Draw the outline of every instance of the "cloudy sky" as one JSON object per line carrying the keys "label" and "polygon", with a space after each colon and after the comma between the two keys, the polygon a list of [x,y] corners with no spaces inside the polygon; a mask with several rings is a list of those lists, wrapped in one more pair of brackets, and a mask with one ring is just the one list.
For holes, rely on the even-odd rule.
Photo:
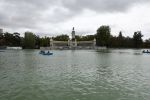
{"label": "cloudy sky", "polygon": [[134,31],[138,31],[141,30],[145,37],[143,38],[149,38],[150,36],[150,4],[150,0],[0,0],[0,28],[4,28],[4,31],[13,32],[20,32],[22,33],[26,31],[30,31],[43,35],[50,35],[67,34],[69,35],[72,29],[74,26],[76,30],[76,34],[80,35],[91,34],[95,34],[98,27],[102,25],[108,25],[112,28],[111,29],[113,35],[118,35],[118,31],[122,31],[125,36],[130,35],[128,36],[133,36]]}

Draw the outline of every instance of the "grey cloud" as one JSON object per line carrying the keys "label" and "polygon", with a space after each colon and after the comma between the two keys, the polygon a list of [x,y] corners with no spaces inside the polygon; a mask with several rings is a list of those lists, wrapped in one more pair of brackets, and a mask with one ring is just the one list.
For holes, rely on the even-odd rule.
{"label": "grey cloud", "polygon": [[149,0],[61,0],[63,1],[63,5],[69,9],[73,11],[82,11],[84,9],[88,9],[96,11],[101,13],[102,12],[121,12],[126,10],[132,5],[136,3],[139,3],[150,2]]}
{"label": "grey cloud", "polygon": [[145,2],[149,2],[149,0],[0,0],[0,26],[11,28],[31,28],[35,29],[40,27],[39,22],[44,23],[49,23],[54,24],[68,20],[72,17],[77,15],[81,13],[85,9],[89,9],[95,11],[99,13],[108,12],[119,12],[127,10],[132,4]]}
{"label": "grey cloud", "polygon": [[44,2],[41,0],[4,0],[0,1],[0,8],[1,6],[0,15],[0,26],[16,27],[32,28],[35,27],[35,29],[38,25],[38,21],[42,20],[41,15],[42,17],[43,11],[44,11],[49,8],[54,7],[52,6],[56,4],[56,0],[55,2],[52,0],[45,0],[45,2]]}

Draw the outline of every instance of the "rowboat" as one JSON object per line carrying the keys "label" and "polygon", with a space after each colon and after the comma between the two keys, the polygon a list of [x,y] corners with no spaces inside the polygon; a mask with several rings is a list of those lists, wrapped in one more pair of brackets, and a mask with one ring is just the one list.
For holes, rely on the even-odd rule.
{"label": "rowboat", "polygon": [[144,49],[142,53],[150,53],[150,51],[147,50],[146,52]]}
{"label": "rowboat", "polygon": [[43,55],[53,55],[53,53],[43,53]]}
{"label": "rowboat", "polygon": [[40,50],[39,54],[46,55],[53,55],[53,53],[52,53],[48,51],[49,52],[41,51]]}

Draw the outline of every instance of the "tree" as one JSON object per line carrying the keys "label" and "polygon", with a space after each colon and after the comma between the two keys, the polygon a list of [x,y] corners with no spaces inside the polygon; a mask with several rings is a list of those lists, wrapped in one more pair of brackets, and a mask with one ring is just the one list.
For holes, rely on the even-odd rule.
{"label": "tree", "polygon": [[133,48],[133,38],[132,38],[128,36],[126,38],[125,36],[123,47],[128,48]]}
{"label": "tree", "polygon": [[34,49],[35,47],[35,43],[36,43],[35,39],[35,35],[31,32],[25,32],[24,43],[25,48],[28,49]]}
{"label": "tree", "polygon": [[13,34],[13,45],[16,46],[21,46],[21,40],[20,33],[16,32],[14,33]]}
{"label": "tree", "polygon": [[4,36],[1,32],[0,35],[0,46],[4,46]]}
{"label": "tree", "polygon": [[111,42],[109,43],[109,47],[118,47],[118,42],[117,37],[113,36],[111,36],[110,39]]}
{"label": "tree", "polygon": [[123,47],[124,39],[124,38],[121,31],[120,30],[118,37],[118,47]]}
{"label": "tree", "polygon": [[144,48],[150,48],[150,39],[146,39],[148,40],[145,40],[144,44]]}
{"label": "tree", "polygon": [[108,26],[101,26],[101,27],[97,29],[97,31],[96,42],[97,46],[107,46],[108,48],[109,45],[111,33],[110,32],[110,27]]}
{"label": "tree", "polygon": [[95,39],[95,35],[92,35],[80,36],[77,35],[75,36],[77,41],[93,41]]}
{"label": "tree", "polygon": [[40,38],[40,46],[42,47],[46,47],[50,46],[50,38],[48,37],[43,37],[45,38]]}
{"label": "tree", "polygon": [[35,48],[38,49],[40,48],[40,37],[37,35],[35,35]]}
{"label": "tree", "polygon": [[139,48],[142,47],[143,43],[142,37],[144,36],[142,35],[141,31],[136,31],[138,32],[134,32],[133,39],[134,46],[135,48]]}
{"label": "tree", "polygon": [[75,37],[77,41],[81,41],[82,39],[82,37],[78,35],[75,36]]}
{"label": "tree", "polygon": [[58,41],[68,41],[69,40],[69,36],[67,35],[62,35],[64,34],[60,35],[59,35],[55,37],[53,37],[53,40]]}

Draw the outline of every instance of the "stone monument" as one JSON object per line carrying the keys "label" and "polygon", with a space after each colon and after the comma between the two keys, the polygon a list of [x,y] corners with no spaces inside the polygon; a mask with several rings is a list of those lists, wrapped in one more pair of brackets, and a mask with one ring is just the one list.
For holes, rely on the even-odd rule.
{"label": "stone monument", "polygon": [[71,35],[72,35],[72,38],[70,44],[71,48],[75,48],[77,46],[77,42],[75,36],[75,28],[73,27]]}

